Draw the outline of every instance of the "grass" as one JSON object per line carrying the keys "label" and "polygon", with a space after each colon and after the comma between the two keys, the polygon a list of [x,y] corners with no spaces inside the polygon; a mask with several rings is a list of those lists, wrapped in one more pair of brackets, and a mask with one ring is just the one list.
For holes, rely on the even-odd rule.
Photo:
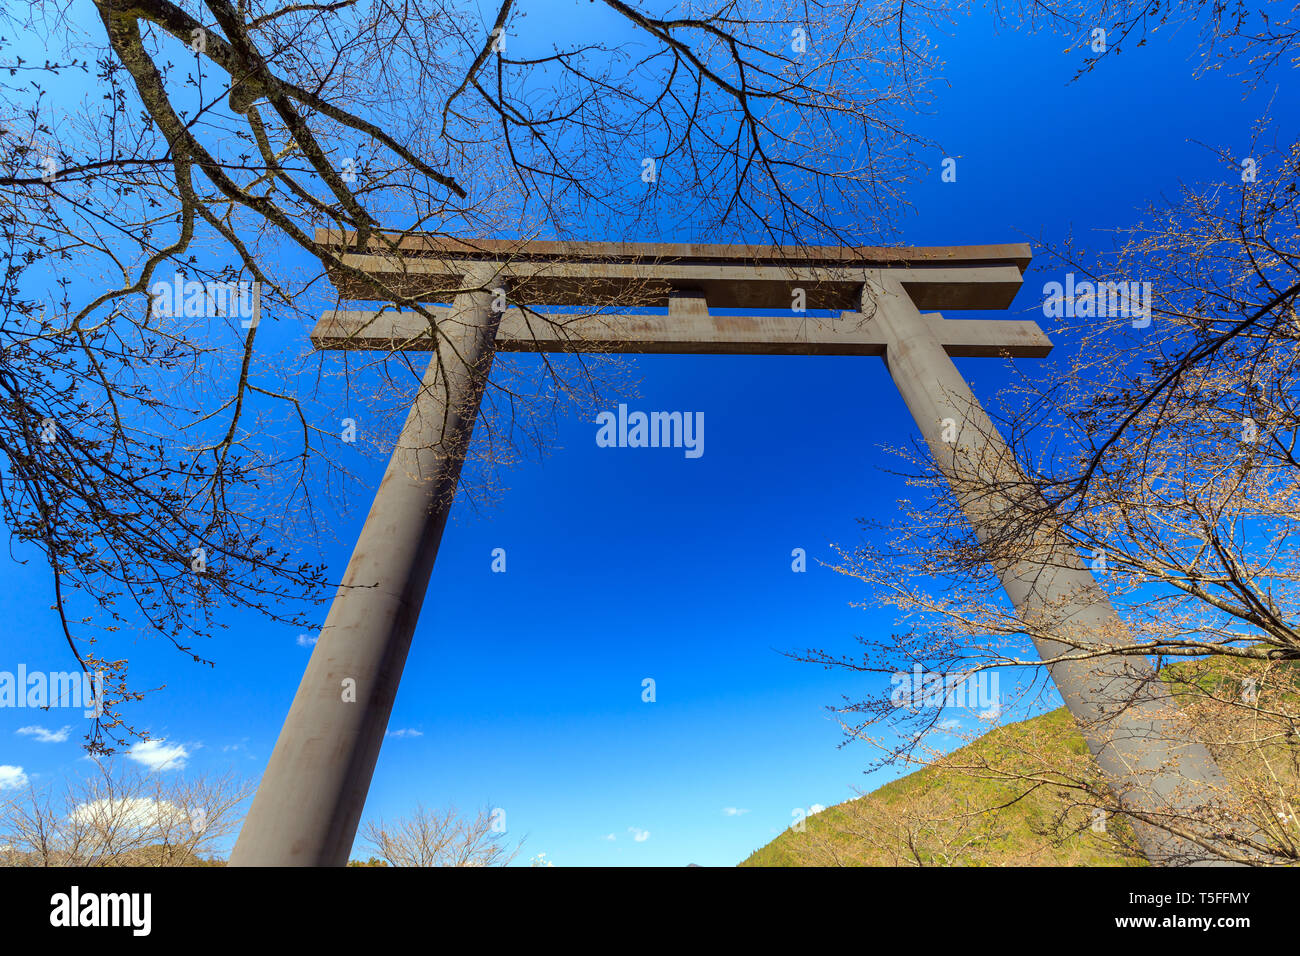
{"label": "grass", "polygon": [[[740,866],[1053,865],[1088,866],[1146,866],[1129,826],[1119,817],[1105,819],[1103,832],[1097,832],[1085,787],[1104,788],[1099,772],[1071,715],[1062,708],[1033,718],[999,727],[919,770],[891,782],[866,795],[826,809],[804,821],[803,830],[788,829],[744,860]],[[1162,671],[1185,711],[1202,731],[1244,807],[1285,845],[1297,843],[1296,823],[1277,823],[1278,808],[1293,807],[1300,792],[1300,743],[1287,718],[1275,713],[1295,714],[1300,695],[1300,669],[1293,663],[1268,665],[1215,658],[1171,665]],[[1235,701],[1244,675],[1258,675],[1260,710],[1275,712],[1266,716]],[[1233,741],[1216,747],[1212,741]]]}

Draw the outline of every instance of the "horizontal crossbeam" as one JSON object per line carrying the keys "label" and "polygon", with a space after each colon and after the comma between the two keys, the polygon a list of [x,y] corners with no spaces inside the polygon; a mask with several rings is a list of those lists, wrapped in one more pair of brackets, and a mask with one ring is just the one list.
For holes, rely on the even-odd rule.
{"label": "horizontal crossbeam", "polygon": [[[365,249],[355,248],[353,236],[320,229],[316,242],[342,255],[343,267],[331,266],[330,276],[343,299],[383,299],[390,293],[445,303],[460,289],[468,263],[490,263],[510,285],[513,299],[538,305],[595,306],[604,303],[644,307],[665,305],[669,294],[689,289],[704,293],[714,308],[789,309],[797,288],[804,290],[807,309],[856,310],[862,284],[883,271],[897,277],[920,309],[1002,309],[1011,305],[1031,256],[1026,244],[937,247],[859,248],[689,245],[665,243],[571,243],[504,240],[469,242],[416,235],[389,238],[393,247],[373,236]],[[383,283],[382,295],[366,279]]]}
{"label": "horizontal crossbeam", "polygon": [[[510,308],[503,315],[494,345],[498,351],[546,352],[573,351],[653,354],[884,355],[887,341],[870,320],[857,312],[845,312],[835,319],[805,315],[765,316],[717,315],[685,308],[668,315],[586,315],[542,314]],[[327,311],[313,330],[310,341],[319,349],[420,351],[434,348],[427,318],[412,312]],[[1012,320],[945,320],[939,313],[922,316],[950,357],[1045,357],[1053,345],[1035,322]],[[429,310],[440,323],[450,316],[450,308],[433,307]]]}
{"label": "horizontal crossbeam", "polygon": [[[690,263],[574,263],[516,262],[500,265],[500,274],[516,299],[538,305],[585,306],[619,302],[647,306],[664,306],[673,291],[700,290],[714,308],[790,309],[800,288],[806,308],[832,310],[856,309],[862,285],[886,271],[896,275],[918,308],[971,309],[1005,309],[1010,305],[1023,281],[1016,266],[913,267],[882,270],[877,267],[706,265]],[[462,263],[435,259],[391,259],[386,257],[346,255],[343,264],[383,283],[385,292],[433,302],[446,302],[463,288]],[[360,279],[333,271],[331,275],[343,299],[375,298],[375,290]]]}
{"label": "horizontal crossbeam", "polygon": [[318,245],[346,248],[353,252],[379,251],[395,248],[405,254],[432,255],[478,261],[508,261],[533,260],[570,261],[603,259],[611,261],[728,261],[736,263],[764,264],[801,262],[810,265],[856,264],[867,265],[947,264],[951,265],[1014,264],[1023,272],[1033,258],[1030,245],[1022,243],[919,247],[910,246],[878,247],[738,245],[649,242],[561,241],[510,239],[467,240],[423,233],[373,233],[365,250],[356,248],[356,232],[318,228],[314,237]]}

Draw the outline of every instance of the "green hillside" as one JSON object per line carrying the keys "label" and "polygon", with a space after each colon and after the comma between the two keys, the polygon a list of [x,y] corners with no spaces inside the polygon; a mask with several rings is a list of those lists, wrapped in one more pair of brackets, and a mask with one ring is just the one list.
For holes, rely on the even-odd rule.
{"label": "green hillside", "polygon": [[[927,766],[860,798],[830,807],[805,820],[802,833],[789,828],[740,864],[746,866],[1044,865],[1145,866],[1130,828],[1119,818],[1104,820],[1104,832],[1096,832],[1086,791],[1105,787],[1071,716],[1063,709],[998,728]],[[1294,844],[1295,834],[1277,828],[1294,826],[1275,810],[1294,806],[1300,794],[1300,744],[1290,718],[1300,697],[1296,664],[1231,662],[1222,659],[1168,668],[1161,675],[1174,686],[1183,708],[1197,724],[1253,819],[1275,833],[1278,844]],[[1259,708],[1241,706],[1232,699],[1244,675],[1259,675]]]}
{"label": "green hillside", "polygon": [[[996,775],[976,776],[947,766],[996,765],[1047,742],[1065,758],[1086,758],[1086,745],[1065,708],[997,729],[932,766],[900,778],[863,797],[828,808],[806,820],[804,833],[788,829],[744,861],[740,866],[875,865],[982,865],[1012,863],[1027,865],[1146,865],[1137,852],[1131,831],[1120,821],[1109,821],[1105,833],[1092,832],[1090,813],[1083,807],[1070,808],[1053,789],[1027,787],[1025,782]],[[1066,832],[1055,847],[1052,836]]]}

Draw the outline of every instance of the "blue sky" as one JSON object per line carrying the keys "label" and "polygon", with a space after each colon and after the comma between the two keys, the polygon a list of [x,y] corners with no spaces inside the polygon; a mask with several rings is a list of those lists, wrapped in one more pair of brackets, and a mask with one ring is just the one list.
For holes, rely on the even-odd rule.
{"label": "blue sky", "polygon": [[[887,634],[892,613],[849,607],[864,596],[854,581],[819,566],[833,543],[855,543],[858,517],[889,519],[906,490],[884,448],[911,442],[914,427],[879,358],[657,356],[636,359],[641,395],[623,399],[634,409],[704,412],[705,454],[688,460],[680,450],[597,448],[594,423],[573,417],[560,423],[557,446],[548,459],[514,467],[499,503],[481,514],[459,504],[446,532],[389,729],[372,788],[365,818],[400,816],[416,805],[504,808],[511,837],[527,837],[519,863],[541,852],[558,865],[733,865],[791,823],[793,809],[838,802],[895,774],[862,774],[872,754],[842,741],[824,706],[868,691],[860,678],[792,661],[781,653],[814,646],[851,652],[854,634]],[[1010,242],[1076,234],[1108,247],[1106,231],[1136,220],[1141,206],[1185,182],[1223,178],[1224,170],[1200,143],[1244,149],[1270,88],[1245,100],[1240,82],[1220,72],[1194,81],[1195,45],[1191,31],[1156,38],[1070,85],[1080,59],[1060,37],[996,30],[977,12],[937,42],[947,81],[918,129],[943,144],[927,180],[912,187],[903,236],[912,245]],[[231,627],[204,648],[216,669],[192,665],[164,641],[143,635],[123,641],[138,687],[167,686],[131,709],[132,722],[186,752],[184,772],[233,768],[253,778],[262,771],[308,656],[297,632],[247,617],[230,618]],[[50,584],[34,551],[1,565],[0,613],[8,623],[0,669],[71,669],[49,609]],[[0,709],[0,763],[40,783],[82,771],[80,714]],[[370,499],[359,492],[331,529],[337,541],[324,555],[335,578],[341,573]],[[1035,317],[1044,281],[1061,276],[1039,259],[1008,317]],[[961,360],[977,394],[991,398],[1008,375],[998,360]],[[1294,95],[1282,92],[1273,106],[1284,130],[1298,117]],[[43,743],[20,727],[73,728],[66,741]],[[959,156],[957,182],[940,183],[940,159]],[[384,463],[358,462],[361,480],[374,487]],[[808,573],[791,572],[791,549],[808,551]],[[507,573],[491,572],[492,549],[506,549]],[[642,679],[656,681],[656,702],[642,702]]]}

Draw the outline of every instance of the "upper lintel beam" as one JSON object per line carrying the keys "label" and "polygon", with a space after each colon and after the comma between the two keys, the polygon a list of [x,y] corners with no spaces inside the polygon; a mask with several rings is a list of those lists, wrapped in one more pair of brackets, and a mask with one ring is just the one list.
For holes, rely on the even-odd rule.
{"label": "upper lintel beam", "polygon": [[856,265],[860,266],[957,265],[999,264],[1016,266],[1023,274],[1032,259],[1032,248],[1026,243],[917,247],[775,246],[646,242],[562,241],[507,239],[464,240],[420,233],[372,233],[365,250],[356,248],[356,232],[318,229],[314,237],[317,244],[356,253],[383,254],[391,250],[406,255],[468,260],[577,262],[584,261],[658,262],[671,261],[752,264]]}
{"label": "upper lintel beam", "polygon": [[[687,289],[703,293],[712,308],[790,309],[797,289],[803,289],[807,309],[857,310],[863,284],[885,273],[898,280],[919,309],[1006,309],[1023,283],[1020,268],[1011,261],[970,264],[811,264],[793,260],[776,265],[737,262],[564,260],[520,259],[500,262],[500,270],[514,300],[536,305],[583,306],[617,305],[626,308],[665,306],[672,292]],[[345,254],[342,261],[351,271],[331,267],[330,276],[344,299],[379,300],[398,295],[434,302],[446,302],[462,287],[467,260],[432,256],[390,256]],[[382,296],[356,272],[384,283]]]}

